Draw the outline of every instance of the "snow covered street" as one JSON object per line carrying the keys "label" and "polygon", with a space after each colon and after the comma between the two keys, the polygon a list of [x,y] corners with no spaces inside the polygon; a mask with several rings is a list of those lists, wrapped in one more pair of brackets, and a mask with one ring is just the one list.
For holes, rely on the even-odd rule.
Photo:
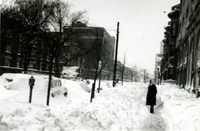
{"label": "snow covered street", "polygon": [[[124,85],[119,84],[113,89],[111,81],[101,81],[103,90],[99,94],[96,92],[92,103],[90,103],[90,93],[89,93],[81,88],[80,83],[84,83],[82,81],[62,80],[63,86],[68,88],[68,96],[60,95],[59,96],[50,98],[50,106],[46,106],[46,90],[44,84],[46,80],[43,76],[34,76],[37,82],[33,90],[32,103],[28,104],[29,89],[27,80],[31,77],[28,75],[19,75],[15,76],[12,82],[8,84],[8,83],[2,75],[0,78],[0,131],[17,131],[15,130],[23,131],[28,131],[32,130],[41,131],[47,131],[90,130],[105,130],[112,131],[123,130],[151,131],[164,131],[185,130],[196,131],[200,130],[200,99],[196,99],[192,94],[189,94],[185,89],[180,89],[175,85],[166,84],[157,86],[158,93],[157,96],[157,104],[154,114],[149,113],[149,107],[145,105],[146,103],[147,84],[137,83],[124,83]],[[3,85],[8,85],[5,87],[10,87],[15,86],[15,89],[11,89],[7,90]],[[5,76],[10,78],[13,74]],[[89,87],[91,87],[90,83]]]}

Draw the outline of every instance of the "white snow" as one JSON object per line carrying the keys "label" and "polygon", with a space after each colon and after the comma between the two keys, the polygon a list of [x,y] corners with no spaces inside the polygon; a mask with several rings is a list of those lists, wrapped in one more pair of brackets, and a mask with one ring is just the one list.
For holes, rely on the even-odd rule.
{"label": "white snow", "polygon": [[79,67],[75,66],[67,67],[69,66],[64,66],[63,69],[62,73],[62,77],[67,78],[73,78],[77,76],[78,74],[78,72],[77,71]]}
{"label": "white snow", "polygon": [[[170,84],[157,85],[158,94],[157,95],[157,104],[154,115],[149,113],[149,107],[145,105],[147,89],[148,84],[136,83],[131,83],[125,82],[123,86],[119,83],[114,89],[112,86],[112,81],[102,81],[101,84],[102,89],[99,93],[95,92],[95,97],[90,104],[90,98],[91,94],[86,90],[83,89],[82,85],[87,86],[91,89],[92,83],[91,79],[89,85],[82,84],[87,81],[76,81],[61,79],[63,87],[68,89],[68,96],[61,95],[54,97],[50,97],[50,102],[49,106],[46,106],[47,92],[47,83],[48,80],[45,76],[33,75],[36,80],[33,88],[32,103],[29,103],[29,89],[28,81],[31,75],[19,74],[5,74],[0,77],[0,131],[31,131],[62,131],[81,130],[85,131],[92,130],[90,131],[101,130],[116,131],[120,130],[152,131],[160,131],[164,130],[168,131],[181,130],[197,131],[200,130],[200,98],[196,99],[194,96],[183,89],[179,89],[178,86]],[[13,80],[12,82],[5,81],[6,79]],[[98,80],[97,82],[96,89],[98,86]]]}

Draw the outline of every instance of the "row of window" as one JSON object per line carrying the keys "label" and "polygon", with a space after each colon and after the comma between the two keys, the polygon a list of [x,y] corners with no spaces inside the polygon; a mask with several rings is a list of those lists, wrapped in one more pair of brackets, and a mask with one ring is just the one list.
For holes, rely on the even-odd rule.
{"label": "row of window", "polygon": [[[11,65],[11,58],[9,57],[5,57],[4,60],[4,66],[10,67]],[[37,68],[38,64],[34,62],[30,62],[28,66],[28,69],[37,69],[39,68]],[[16,66],[17,68],[21,68],[20,65],[21,61],[22,60],[18,58],[17,61]],[[40,65],[39,69],[41,70],[43,70],[43,65],[45,65],[41,62],[40,61]],[[46,68],[44,69],[49,70],[49,64],[46,64]],[[23,69],[23,65],[22,63],[22,67]]]}

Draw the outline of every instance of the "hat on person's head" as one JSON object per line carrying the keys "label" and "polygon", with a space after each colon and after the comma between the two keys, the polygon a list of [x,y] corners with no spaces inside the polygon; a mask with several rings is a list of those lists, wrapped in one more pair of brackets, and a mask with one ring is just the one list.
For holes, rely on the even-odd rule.
{"label": "hat on person's head", "polygon": [[150,78],[149,80],[149,84],[151,85],[152,84],[152,80]]}

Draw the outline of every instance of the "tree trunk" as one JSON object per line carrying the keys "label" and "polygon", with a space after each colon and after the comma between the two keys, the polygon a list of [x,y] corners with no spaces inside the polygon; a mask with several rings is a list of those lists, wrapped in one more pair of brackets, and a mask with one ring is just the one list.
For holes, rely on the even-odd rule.
{"label": "tree trunk", "polygon": [[97,70],[96,68],[95,74],[94,83],[92,85],[91,97],[90,102],[92,102],[93,97],[94,99],[95,93],[95,88],[97,76]]}
{"label": "tree trunk", "polygon": [[47,98],[47,104],[46,102],[47,106],[49,106],[50,96],[51,85],[52,73],[53,60],[53,56],[51,55],[50,61],[49,74],[49,80],[48,85]]}
{"label": "tree trunk", "polygon": [[25,50],[25,55],[27,54],[29,56],[25,56],[24,57],[25,61],[24,62],[24,71],[28,71],[28,66],[31,60],[32,49],[32,45],[30,45],[30,43],[33,38],[31,37],[30,37],[28,42],[26,43]]}

